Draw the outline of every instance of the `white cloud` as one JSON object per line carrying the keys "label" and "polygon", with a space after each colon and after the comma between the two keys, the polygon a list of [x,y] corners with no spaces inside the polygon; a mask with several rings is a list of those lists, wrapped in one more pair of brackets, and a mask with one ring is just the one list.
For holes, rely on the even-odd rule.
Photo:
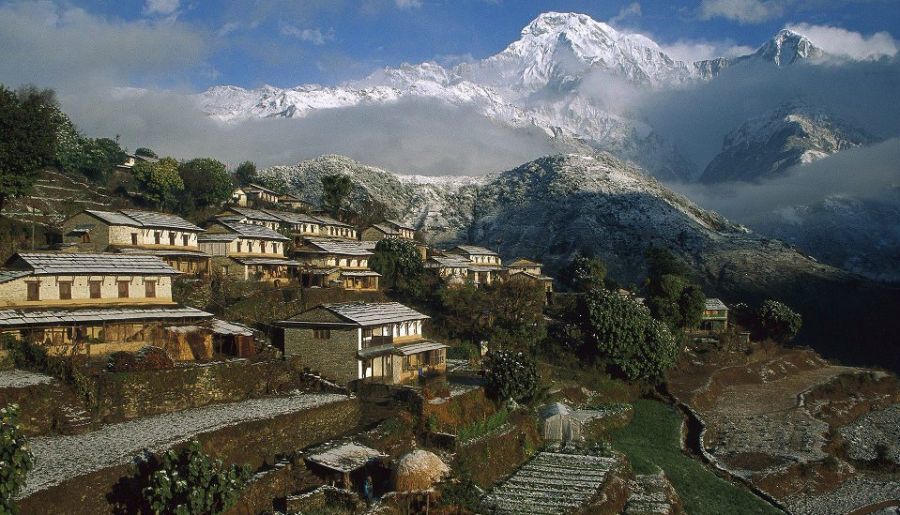
{"label": "white cloud", "polygon": [[787,28],[804,35],[811,40],[814,44],[830,54],[858,59],[875,59],[885,56],[892,57],[898,53],[898,43],[889,32],[878,32],[868,36],[838,27],[801,23],[786,26]]}
{"label": "white cloud", "polygon": [[240,24],[236,22],[227,22],[220,27],[216,32],[217,36],[223,37],[228,35],[234,32],[240,28]]}
{"label": "white cloud", "polygon": [[422,6],[422,0],[395,0],[395,4],[398,8],[403,9],[418,8]]}
{"label": "white cloud", "polygon": [[166,16],[174,14],[180,6],[180,0],[146,0],[143,10],[144,15],[159,15]]}
{"label": "white cloud", "polygon": [[334,33],[332,29],[324,33],[318,28],[311,28],[301,29],[292,25],[285,24],[280,27],[280,31],[283,35],[297,38],[303,41],[309,42],[318,46],[324,45],[328,41],[334,39]]}
{"label": "white cloud", "polygon": [[617,15],[613,17],[609,20],[611,24],[615,24],[620,22],[630,17],[639,17],[642,15],[642,11],[640,3],[636,2],[632,2],[631,4],[622,7]]}
{"label": "white cloud", "polygon": [[679,40],[675,42],[667,45],[660,45],[663,51],[671,57],[678,60],[690,62],[713,59],[719,57],[732,58],[752,53],[755,49],[748,46],[738,45],[734,42],[730,40],[717,41],[697,40]]}
{"label": "white cloud", "polygon": [[778,17],[784,14],[785,0],[702,0],[698,10],[700,18],[706,20],[717,17],[722,17],[742,23],[758,23]]}
{"label": "white cloud", "polygon": [[174,82],[208,68],[206,60],[212,48],[206,34],[182,22],[151,23],[144,21],[131,22],[97,16],[82,9],[47,1],[0,5],[0,82],[12,86],[29,82],[75,92],[97,83],[135,84],[146,81]]}

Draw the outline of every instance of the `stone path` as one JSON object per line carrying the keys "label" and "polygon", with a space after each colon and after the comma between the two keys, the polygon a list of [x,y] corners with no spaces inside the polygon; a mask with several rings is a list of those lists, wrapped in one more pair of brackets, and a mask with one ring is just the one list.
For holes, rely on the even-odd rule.
{"label": "stone path", "polygon": [[144,450],[159,452],[190,439],[196,435],[244,422],[275,417],[346,399],[344,395],[330,394],[301,394],[288,397],[255,399],[234,403],[216,405],[139,419],[117,424],[108,425],[90,433],[34,438],[30,443],[35,456],[35,467],[27,476],[26,484],[19,496],[21,498],[79,476],[110,467],[129,463]]}
{"label": "stone path", "polygon": [[8,370],[0,370],[0,388],[23,388],[36,385],[49,383],[53,381],[53,377],[39,373],[15,369]]}
{"label": "stone path", "polygon": [[596,496],[606,481],[610,472],[618,462],[617,458],[544,451],[538,454],[508,479],[485,496],[482,504],[490,513],[501,514],[562,514],[572,512],[585,504]]}

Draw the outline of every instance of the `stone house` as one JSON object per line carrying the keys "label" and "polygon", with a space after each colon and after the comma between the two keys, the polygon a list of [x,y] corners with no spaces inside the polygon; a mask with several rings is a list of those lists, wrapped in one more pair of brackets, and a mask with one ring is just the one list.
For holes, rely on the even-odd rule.
{"label": "stone house", "polygon": [[[75,348],[76,344],[83,346],[79,351],[93,355],[123,350],[135,351],[146,345],[164,346],[173,335],[167,328],[209,322],[213,315],[196,309],[178,306],[172,299],[172,279],[180,273],[157,257],[148,255],[73,253],[19,253],[10,258],[0,272],[0,332],[46,346],[57,352],[67,352]],[[191,355],[191,349],[175,349],[174,356]]]}
{"label": "stone house", "polygon": [[423,335],[423,322],[430,317],[399,303],[387,302],[383,303],[360,303],[326,304],[313,308],[278,324],[284,330],[284,356],[297,358],[303,366],[344,384],[361,379],[367,379],[396,384],[433,373],[446,372],[446,345],[428,340]]}
{"label": "stone house", "polygon": [[198,238],[205,230],[179,217],[165,213],[127,209],[114,211],[85,210],[64,221],[62,228],[64,250],[88,252],[116,252],[155,255],[180,272],[203,275],[209,272],[209,255],[200,250]]}
{"label": "stone house", "polygon": [[249,207],[249,201],[248,197],[246,193],[242,188],[238,187],[233,190],[230,202],[235,205],[239,207]]}
{"label": "stone house", "polygon": [[252,183],[242,188],[241,188],[247,197],[248,201],[248,205],[251,204],[255,206],[258,206],[266,204],[277,204],[279,201],[279,194],[272,190],[258,184]]}
{"label": "stone house", "polygon": [[279,194],[278,204],[286,208],[291,209],[295,209],[310,210],[314,207],[309,203],[301,199],[294,195],[290,194]]}
{"label": "stone house", "polygon": [[507,279],[520,279],[529,281],[542,286],[547,294],[553,293],[553,278],[542,274],[542,264],[523,258],[519,258],[506,265],[507,273]]}
{"label": "stone house", "polygon": [[265,210],[242,207],[230,206],[216,217],[216,218],[263,226],[275,231],[279,230],[281,226],[281,220],[276,216]]}
{"label": "stone house", "polygon": [[372,241],[376,241],[387,238],[399,238],[413,241],[415,237],[415,228],[407,224],[393,220],[386,220],[381,223],[372,225],[362,230],[361,235],[361,240]]}
{"label": "stone house", "polygon": [[302,246],[305,239],[317,239],[322,237],[324,232],[322,222],[314,216],[302,213],[295,213],[283,211],[269,210],[264,210],[267,214],[271,215],[279,220],[282,229],[290,232],[294,240],[295,246]]}
{"label": "stone house", "polygon": [[425,268],[435,271],[447,284],[458,285],[465,284],[469,279],[469,269],[471,262],[461,257],[436,255],[428,258],[425,264]]}
{"label": "stone house", "polygon": [[358,240],[358,231],[351,225],[339,221],[323,213],[317,213],[312,216],[321,223],[321,228],[320,237],[345,240]]}
{"label": "stone house", "polygon": [[705,302],[704,310],[701,316],[700,328],[704,330],[721,332],[726,330],[728,326],[728,308],[719,298],[707,298]]}
{"label": "stone house", "polygon": [[244,280],[254,280],[273,283],[278,287],[294,278],[301,263],[287,259],[285,252],[289,238],[265,226],[241,222],[229,217],[221,217],[212,222],[207,231],[200,239],[201,248],[212,256],[213,268],[215,272],[240,278]]}
{"label": "stone house", "polygon": [[296,260],[303,264],[300,272],[301,284],[306,287],[327,287],[337,285],[349,290],[377,290],[380,275],[369,268],[369,259],[372,255],[369,242],[322,240],[306,240],[304,245],[295,249],[294,253]]}
{"label": "stone house", "polygon": [[[437,271],[440,276],[450,282],[458,284],[469,282],[476,286],[489,285],[496,281],[504,279],[507,271],[502,265],[501,257],[495,252],[482,247],[466,245],[461,245],[426,259],[426,267]],[[465,275],[462,274],[463,264],[465,268]]]}

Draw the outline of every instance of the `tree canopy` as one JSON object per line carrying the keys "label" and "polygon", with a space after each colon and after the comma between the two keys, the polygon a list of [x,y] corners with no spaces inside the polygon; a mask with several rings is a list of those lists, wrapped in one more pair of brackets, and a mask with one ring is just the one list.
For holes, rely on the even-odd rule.
{"label": "tree canopy", "polygon": [[254,163],[250,161],[244,161],[238,165],[234,173],[236,185],[245,186],[253,182],[257,179],[257,169]]}
{"label": "tree canopy", "polygon": [[375,271],[382,275],[381,281],[383,286],[407,298],[418,299],[424,295],[426,271],[419,252],[415,244],[409,241],[393,238],[379,240],[375,247],[374,252],[369,261],[369,266]]}
{"label": "tree canopy", "polygon": [[323,192],[322,203],[325,208],[330,211],[333,216],[338,216],[341,210],[345,208],[353,185],[352,180],[347,175],[333,174],[321,177]]}
{"label": "tree canopy", "polygon": [[16,92],[11,91],[0,85],[0,211],[8,199],[28,195],[35,182],[40,169],[53,163],[55,158],[56,148],[57,118],[54,113],[58,111],[53,90],[42,90],[32,87],[25,87]]}
{"label": "tree canopy", "polygon": [[179,164],[174,158],[166,157],[154,163],[146,162],[140,162],[135,165],[132,170],[135,178],[138,182],[146,199],[152,203],[156,208],[165,209],[170,209],[174,207],[178,193],[184,190],[184,183],[179,173]]}
{"label": "tree canopy", "polygon": [[789,306],[777,301],[770,299],[763,302],[758,311],[758,315],[759,323],[765,335],[781,343],[787,343],[793,340],[799,332],[802,326],[802,319],[801,315],[793,311]]}
{"label": "tree canopy", "polygon": [[184,195],[186,203],[198,208],[203,208],[220,204],[230,198],[233,190],[233,184],[224,164],[212,158],[197,158],[180,164],[178,170],[184,185]]}
{"label": "tree canopy", "polygon": [[581,254],[577,254],[562,272],[561,279],[573,290],[579,292],[586,292],[594,288],[602,288],[605,282],[607,271],[606,263],[600,258]]}
{"label": "tree canopy", "polygon": [[486,355],[483,366],[485,370],[486,390],[490,396],[500,401],[512,399],[518,402],[529,401],[537,391],[538,381],[538,376],[536,364],[533,358],[522,352],[516,352],[501,350],[494,350]]}
{"label": "tree canopy", "polygon": [[144,147],[138,147],[134,152],[134,156],[140,156],[152,158],[158,158],[158,155],[152,150],[148,148]]}

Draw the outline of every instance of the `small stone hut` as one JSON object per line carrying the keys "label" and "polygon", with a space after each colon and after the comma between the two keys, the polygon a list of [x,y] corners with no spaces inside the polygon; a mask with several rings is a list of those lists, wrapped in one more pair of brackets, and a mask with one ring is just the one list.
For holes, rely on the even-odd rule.
{"label": "small stone hut", "polygon": [[557,402],[544,406],[540,411],[540,416],[542,423],[542,435],[545,441],[570,441],[582,439],[583,425],[572,409],[562,403]]}

